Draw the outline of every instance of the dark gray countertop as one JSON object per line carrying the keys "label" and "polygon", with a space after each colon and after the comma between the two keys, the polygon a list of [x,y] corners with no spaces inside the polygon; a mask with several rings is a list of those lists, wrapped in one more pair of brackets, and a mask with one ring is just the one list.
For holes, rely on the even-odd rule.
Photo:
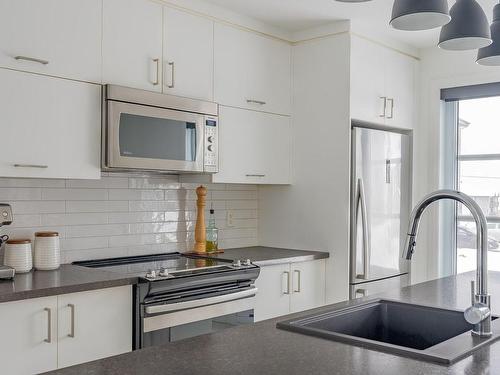
{"label": "dark gray countertop", "polygon": [[229,249],[225,249],[223,253],[212,257],[221,259],[238,260],[244,260],[249,259],[254,263],[260,266],[306,261],[329,258],[329,253],[325,252],[287,249],[261,246],[252,246],[254,247],[249,247]]}
{"label": "dark gray countertop", "polygon": [[[276,322],[291,318],[310,314],[310,311],[258,323],[250,326],[243,326],[158,347],[150,348],[60,370],[53,373],[64,375],[101,374],[114,375],[133,374],[137,375],[170,374],[218,375],[223,374],[285,374],[289,375],[298,374],[393,375],[474,374],[500,374],[500,341],[477,351],[472,355],[449,367],[415,360],[340,343],[275,329]],[[470,280],[474,278],[474,272],[424,283],[383,294],[384,297],[401,301],[457,309],[465,309],[470,303]],[[489,278],[493,313],[500,313],[500,273],[490,272]],[[358,303],[363,300],[356,300],[318,309],[317,312]]]}
{"label": "dark gray countertop", "polygon": [[95,269],[86,268],[70,265],[62,265],[58,270],[52,271],[33,271],[29,273],[16,275],[13,281],[5,280],[0,280],[0,303],[4,302],[63,294],[127,285],[135,284],[138,279],[131,277],[125,277],[118,274]]}

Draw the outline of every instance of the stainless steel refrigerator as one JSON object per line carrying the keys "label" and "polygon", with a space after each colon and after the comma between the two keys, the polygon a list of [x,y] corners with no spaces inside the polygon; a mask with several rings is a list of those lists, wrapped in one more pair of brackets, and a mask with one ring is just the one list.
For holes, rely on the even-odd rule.
{"label": "stainless steel refrigerator", "polygon": [[407,229],[411,202],[412,148],[411,131],[381,128],[367,123],[353,122],[352,127],[351,192],[350,261],[350,299],[382,292],[409,284],[408,262],[402,258],[402,247]]}

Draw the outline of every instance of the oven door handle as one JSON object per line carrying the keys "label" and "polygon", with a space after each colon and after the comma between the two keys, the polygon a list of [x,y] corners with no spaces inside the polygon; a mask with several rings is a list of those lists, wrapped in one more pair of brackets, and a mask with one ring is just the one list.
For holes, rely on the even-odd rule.
{"label": "oven door handle", "polygon": [[255,296],[258,290],[255,286],[253,288],[234,293],[226,294],[218,296],[206,298],[203,298],[195,300],[163,305],[147,306],[144,311],[148,314],[155,314],[160,313],[171,312],[195,308],[231,301]]}

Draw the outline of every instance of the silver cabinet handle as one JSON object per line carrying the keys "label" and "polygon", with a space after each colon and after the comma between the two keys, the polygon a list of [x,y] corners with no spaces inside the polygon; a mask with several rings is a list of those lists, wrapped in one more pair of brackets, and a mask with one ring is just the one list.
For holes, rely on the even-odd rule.
{"label": "silver cabinet handle", "polygon": [[383,111],[380,115],[379,113],[379,117],[384,118],[386,117],[387,103],[387,97],[383,96],[380,96],[382,97],[378,97],[383,100]]}
{"label": "silver cabinet handle", "polygon": [[247,103],[252,104],[256,104],[263,105],[268,104],[264,101],[263,101],[252,99],[246,99]]}
{"label": "silver cabinet handle", "polygon": [[288,295],[290,294],[290,272],[286,271],[284,271],[282,275],[286,277],[285,282],[286,280],[286,288],[284,292],[283,290],[283,294]]}
{"label": "silver cabinet handle", "polygon": [[41,59],[25,56],[19,55],[14,57],[15,60],[21,60],[26,61],[39,63],[43,65],[45,65],[49,64],[49,61]]}
{"label": "silver cabinet handle", "polygon": [[52,341],[52,312],[50,308],[44,308],[44,312],[45,310],[47,313],[47,338],[43,341],[50,344]]}
{"label": "silver cabinet handle", "polygon": [[166,86],[169,88],[174,88],[175,86],[175,62],[173,61],[169,62],[168,61],[168,66],[172,67],[171,68],[171,83],[168,85]]}
{"label": "silver cabinet handle", "polygon": [[74,338],[75,336],[75,305],[73,304],[69,304],[67,305],[70,309],[71,319],[70,334],[69,332],[68,337]]}
{"label": "silver cabinet handle", "polygon": [[394,100],[393,98],[389,98],[388,97],[387,102],[390,102],[389,109],[390,107],[390,115],[385,118],[390,119],[392,119],[394,116]]}
{"label": "silver cabinet handle", "polygon": [[294,274],[297,274],[297,289],[294,289],[295,294],[296,293],[300,293],[301,291],[301,271],[299,270],[294,270]]}
{"label": "silver cabinet handle", "polygon": [[[363,273],[356,276],[357,278],[365,280],[369,278],[369,267],[368,260],[369,256],[370,242],[368,230],[368,222],[366,200],[363,181],[360,177],[358,180],[358,198],[356,208],[356,217],[360,206],[361,206],[362,227],[363,231]],[[356,224],[357,222],[357,216],[356,218]]]}
{"label": "silver cabinet handle", "polygon": [[35,168],[44,169],[48,168],[48,165],[44,165],[30,164],[14,164],[13,166],[17,168]]}
{"label": "silver cabinet handle", "polygon": [[159,84],[160,76],[159,78],[160,72],[159,73],[160,67],[160,62],[159,58],[155,58],[152,60],[156,65],[156,76],[155,81],[152,82],[152,84],[156,86],[157,85]]}
{"label": "silver cabinet handle", "polygon": [[263,174],[246,174],[246,177],[264,177],[267,175]]}
{"label": "silver cabinet handle", "polygon": [[361,297],[367,296],[366,295],[366,290],[364,289],[356,289],[355,292],[355,298],[357,295],[361,295]]}

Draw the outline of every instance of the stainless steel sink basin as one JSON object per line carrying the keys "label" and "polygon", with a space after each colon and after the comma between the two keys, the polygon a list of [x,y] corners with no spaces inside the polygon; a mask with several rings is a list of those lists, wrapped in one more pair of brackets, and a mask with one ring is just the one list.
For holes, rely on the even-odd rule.
{"label": "stainless steel sink basin", "polygon": [[472,326],[466,322],[461,311],[450,310],[403,303],[388,300],[378,299],[354,306],[278,323],[277,328],[365,347],[385,351],[391,353],[444,364],[450,364],[470,354],[475,350],[494,341],[500,337],[500,331],[495,316],[492,324],[493,336],[487,339],[472,336],[470,332]]}

